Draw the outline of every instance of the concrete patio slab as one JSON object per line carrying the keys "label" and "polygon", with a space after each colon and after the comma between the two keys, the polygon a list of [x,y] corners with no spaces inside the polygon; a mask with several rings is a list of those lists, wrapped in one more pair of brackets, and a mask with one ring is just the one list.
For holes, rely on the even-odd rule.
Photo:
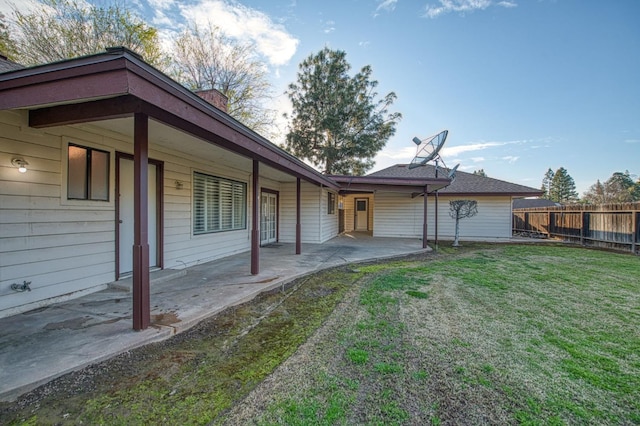
{"label": "concrete patio slab", "polygon": [[301,276],[329,267],[355,262],[394,257],[423,251],[421,239],[373,238],[366,234],[355,233],[341,235],[323,244],[303,244],[301,255],[295,255],[294,244],[276,244],[260,248],[260,275],[250,275],[250,253],[244,253],[181,270],[153,271],[151,278],[151,304],[152,326],[145,330],[137,332],[132,330],[132,295],[126,280],[119,281],[108,289],[75,299],[6,318],[0,319],[0,401],[14,401],[18,396],[64,374],[146,344],[166,339],[229,307],[249,301],[261,292],[273,289]]}

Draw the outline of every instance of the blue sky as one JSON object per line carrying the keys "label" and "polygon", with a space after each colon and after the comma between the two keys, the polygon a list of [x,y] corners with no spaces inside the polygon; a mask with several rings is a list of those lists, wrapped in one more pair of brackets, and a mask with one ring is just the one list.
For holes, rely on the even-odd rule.
{"label": "blue sky", "polygon": [[[597,1],[593,0],[330,0],[239,0],[124,0],[168,38],[190,20],[202,22],[209,19],[233,37],[254,41],[269,68],[278,110],[287,111],[289,102],[282,94],[295,79],[300,61],[326,46],[346,51],[354,72],[369,63],[382,95],[394,90],[398,97],[393,109],[404,116],[384,150],[377,156],[374,171],[398,163],[408,163],[415,153],[412,137],[424,138],[447,128],[450,134],[441,155],[447,165],[471,172],[481,168],[491,177],[539,188],[546,169],[564,167],[575,180],[580,195],[598,179],[605,180],[614,172],[629,170],[636,180],[640,171],[640,0]],[[7,0],[0,0],[0,11],[6,11]]]}

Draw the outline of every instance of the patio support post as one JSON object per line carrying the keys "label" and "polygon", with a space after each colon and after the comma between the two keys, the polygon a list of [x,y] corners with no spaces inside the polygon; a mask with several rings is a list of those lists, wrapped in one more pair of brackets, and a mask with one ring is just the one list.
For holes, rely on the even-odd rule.
{"label": "patio support post", "polygon": [[428,196],[428,185],[425,185],[424,191],[423,214],[423,228],[422,249],[427,248],[427,218]]}
{"label": "patio support post", "polygon": [[252,222],[251,245],[251,274],[255,275],[259,274],[259,246],[260,242],[259,237],[259,214],[260,210],[259,187],[259,161],[255,159],[253,161],[252,190]]}
{"label": "patio support post", "polygon": [[301,224],[300,220],[301,214],[301,181],[298,176],[296,184],[296,244],[296,255],[301,254]]}
{"label": "patio support post", "polygon": [[134,234],[133,257],[133,329],[137,331],[146,329],[150,324],[150,293],[149,262],[148,227],[148,115],[141,113],[134,113],[134,120]]}

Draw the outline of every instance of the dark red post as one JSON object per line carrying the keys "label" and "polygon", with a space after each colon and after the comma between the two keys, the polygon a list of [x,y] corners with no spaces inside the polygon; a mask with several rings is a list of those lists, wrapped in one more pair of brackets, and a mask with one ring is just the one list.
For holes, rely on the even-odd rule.
{"label": "dark red post", "polygon": [[252,223],[251,246],[251,274],[256,276],[259,272],[259,216],[260,208],[259,201],[260,203],[259,194],[259,161],[254,159],[253,162],[253,167],[252,186],[253,190],[252,199]]}
{"label": "dark red post", "polygon": [[134,113],[134,230],[133,263],[133,329],[137,331],[145,329],[150,325],[150,293],[149,262],[148,227],[148,115],[140,113]]}
{"label": "dark red post", "polygon": [[424,210],[423,217],[423,240],[422,238],[423,243],[422,244],[423,248],[427,248],[427,214],[428,200],[428,185],[425,185],[424,191],[424,195],[423,210]]}
{"label": "dark red post", "polygon": [[301,182],[299,177],[297,178],[296,195],[296,251],[296,255],[301,254],[301,224],[300,220],[301,214]]}

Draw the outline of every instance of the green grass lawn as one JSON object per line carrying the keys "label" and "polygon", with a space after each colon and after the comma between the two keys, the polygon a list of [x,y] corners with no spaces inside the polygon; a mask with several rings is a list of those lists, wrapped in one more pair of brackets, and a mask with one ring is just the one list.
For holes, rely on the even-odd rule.
{"label": "green grass lawn", "polygon": [[438,424],[443,423],[598,424],[640,424],[640,260],[633,256],[571,247],[491,245],[476,245],[457,251],[450,250],[433,260],[364,267],[360,270],[370,275],[353,301],[354,309],[335,327],[334,350],[316,360],[308,372],[316,376],[302,388],[293,375],[279,378],[285,382],[291,380],[292,387],[280,386],[276,394],[266,399],[266,410],[257,415],[261,424]]}
{"label": "green grass lawn", "polygon": [[558,245],[509,245],[469,244],[459,249],[441,247],[439,254],[418,255],[406,260],[338,268],[304,278],[283,292],[276,290],[240,307],[235,307],[164,343],[145,347],[98,366],[60,378],[53,386],[29,395],[14,404],[0,405],[0,424],[284,424],[289,425],[380,424],[640,424],[640,257]]}

